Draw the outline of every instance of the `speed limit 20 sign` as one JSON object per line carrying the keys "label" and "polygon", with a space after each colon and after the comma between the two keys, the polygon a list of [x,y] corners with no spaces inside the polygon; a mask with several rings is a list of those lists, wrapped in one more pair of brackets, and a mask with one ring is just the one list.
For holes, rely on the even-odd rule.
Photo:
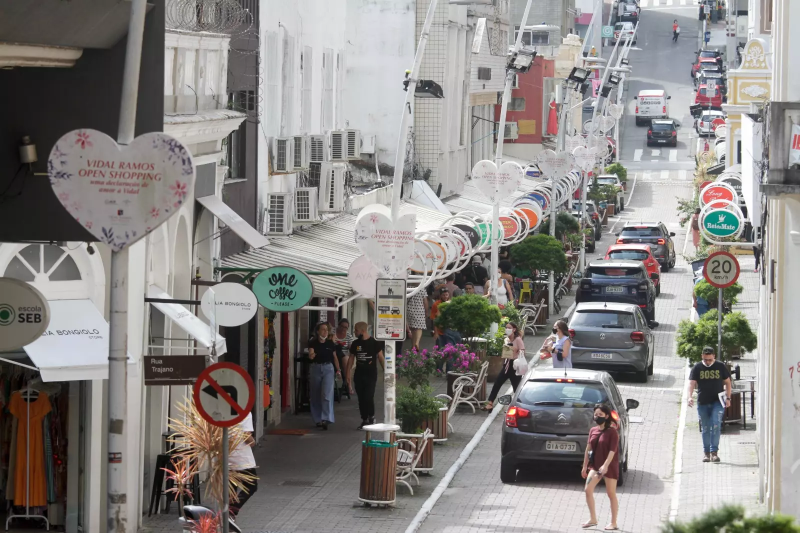
{"label": "speed limit 20 sign", "polygon": [[721,251],[712,253],[705,261],[703,271],[705,280],[714,287],[722,289],[729,287],[737,281],[740,273],[740,267],[738,261],[735,256],[727,252]]}

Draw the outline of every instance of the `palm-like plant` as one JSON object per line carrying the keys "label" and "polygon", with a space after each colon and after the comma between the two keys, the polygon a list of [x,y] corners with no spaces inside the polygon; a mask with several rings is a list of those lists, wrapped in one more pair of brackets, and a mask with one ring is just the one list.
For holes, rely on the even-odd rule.
{"label": "palm-like plant", "polygon": [[183,517],[184,498],[193,499],[193,494],[190,489],[194,473],[189,462],[186,458],[171,459],[172,469],[166,468],[161,469],[165,472],[166,479],[173,482],[174,486],[166,490],[165,493],[170,494],[174,494],[174,501],[179,501],[179,512]]}
{"label": "palm-like plant", "polygon": [[[201,417],[193,401],[190,397],[178,406],[181,417],[170,420],[169,427],[176,435],[168,440],[175,445],[174,452],[185,465],[185,470],[180,475],[182,479],[191,479],[197,473],[206,473],[206,484],[204,496],[218,502],[220,510],[224,505],[221,455],[222,447],[222,428],[212,425]],[[230,469],[227,496],[229,501],[238,502],[237,491],[241,490],[247,491],[246,484],[251,482],[256,478],[244,472]],[[228,455],[241,445],[245,445],[248,435],[237,426],[228,428]]]}

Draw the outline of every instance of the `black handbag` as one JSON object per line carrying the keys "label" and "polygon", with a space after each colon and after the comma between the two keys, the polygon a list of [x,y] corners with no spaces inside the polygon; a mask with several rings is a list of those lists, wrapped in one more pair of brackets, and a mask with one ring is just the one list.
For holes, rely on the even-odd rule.
{"label": "black handbag", "polygon": [[556,357],[559,362],[563,361],[563,348],[559,348],[556,353]]}

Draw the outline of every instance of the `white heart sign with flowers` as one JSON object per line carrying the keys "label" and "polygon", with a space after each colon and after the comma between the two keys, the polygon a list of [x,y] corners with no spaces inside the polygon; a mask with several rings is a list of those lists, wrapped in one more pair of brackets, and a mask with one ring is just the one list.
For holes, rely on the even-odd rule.
{"label": "white heart sign with flowers", "polygon": [[599,129],[604,133],[610,131],[614,126],[616,122],[614,118],[608,116],[599,117]]}
{"label": "white heart sign with flowers", "polygon": [[415,259],[415,244],[416,210],[409,206],[404,206],[396,220],[392,220],[390,207],[379,204],[371,204],[362,209],[358,216],[355,226],[355,240],[359,249],[378,269],[383,277],[399,277],[405,273]]}
{"label": "white heart sign with flowers", "polygon": [[610,104],[607,109],[610,116],[617,120],[619,120],[623,116],[624,108],[623,104]]}
{"label": "white heart sign with flowers", "polygon": [[566,148],[570,153],[574,152],[575,148],[581,146],[585,146],[585,138],[580,135],[573,135],[571,136],[567,135],[565,141]]}
{"label": "white heart sign with flowers", "polygon": [[596,160],[596,149],[579,146],[572,152],[577,166],[582,170],[587,172],[593,168]]}
{"label": "white heart sign with flowers", "polygon": [[491,203],[497,201],[510,195],[517,190],[523,178],[524,173],[522,168],[518,163],[510,161],[505,162],[498,168],[494,162],[487,160],[482,160],[475,164],[472,173],[472,177],[480,191],[487,196]]}
{"label": "white heart sign with flowers", "polygon": [[162,133],[147,133],[136,138],[127,146],[118,145],[111,137],[99,131],[84,129],[70,132],[61,137],[51,150],[48,162],[48,172],[52,189],[61,203],[73,217],[101,242],[105,243],[114,251],[120,251],[145,236],[177,212],[184,203],[192,197],[195,175],[191,154],[180,142]]}
{"label": "white heart sign with flowers", "polygon": [[539,168],[546,176],[559,178],[565,175],[571,167],[572,163],[572,157],[570,153],[566,152],[557,153],[549,149],[541,152],[537,159]]}

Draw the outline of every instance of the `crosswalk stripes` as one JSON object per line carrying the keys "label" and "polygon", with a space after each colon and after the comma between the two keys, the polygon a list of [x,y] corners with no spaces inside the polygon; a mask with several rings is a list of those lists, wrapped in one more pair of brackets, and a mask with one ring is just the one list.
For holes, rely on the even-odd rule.
{"label": "crosswalk stripes", "polygon": [[661,170],[661,180],[664,181],[668,181],[669,179],[669,171],[667,170]]}
{"label": "crosswalk stripes", "polygon": [[677,160],[677,150],[670,150],[669,153],[669,161],[674,162],[678,161]]}
{"label": "crosswalk stripes", "polygon": [[657,149],[653,149],[652,151],[651,149],[651,156],[654,157],[659,157],[661,153],[661,150]]}
{"label": "crosswalk stripes", "polygon": [[679,170],[679,180],[682,181],[687,181],[688,177],[688,174],[686,170]]}
{"label": "crosswalk stripes", "polygon": [[636,162],[640,162],[642,158],[643,153],[643,149],[635,149],[634,154],[634,159],[632,159]]}

